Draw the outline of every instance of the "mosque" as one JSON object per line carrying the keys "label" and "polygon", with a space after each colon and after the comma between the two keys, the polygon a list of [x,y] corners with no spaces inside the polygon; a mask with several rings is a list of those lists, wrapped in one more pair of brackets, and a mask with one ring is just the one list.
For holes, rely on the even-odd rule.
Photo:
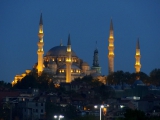
{"label": "mosque", "polygon": [[[52,48],[44,55],[44,49],[43,51],[44,42],[43,37],[44,35],[43,30],[43,26],[42,13],[41,13],[39,25],[39,29],[38,36],[39,40],[37,44],[38,48],[37,52],[38,58],[38,62],[34,64],[32,69],[36,69],[38,73],[39,77],[43,71],[49,73],[53,74],[54,79],[55,78],[58,78],[58,82],[64,82],[69,83],[75,79],[80,77],[81,78],[87,75],[100,76],[101,76],[101,68],[99,64],[98,57],[98,51],[97,47],[94,51],[93,59],[93,63],[92,67],[88,66],[90,65],[82,59],[78,57],[74,51],[71,47],[71,43],[70,34],[68,35],[68,39],[67,44],[65,47],[61,42],[59,46],[56,46]],[[24,73],[20,75],[16,75],[13,80],[12,85],[14,85],[32,71],[33,70],[26,70],[25,73]]]}
{"label": "mosque", "polygon": [[[64,46],[61,42],[59,46],[56,46],[52,48],[44,55],[44,51],[43,48],[44,44],[43,35],[44,37],[43,27],[42,12],[40,16],[39,29],[38,36],[39,40],[37,44],[38,48],[37,52],[38,58],[38,62],[34,64],[32,70],[26,70],[25,73],[24,73],[20,75],[16,75],[12,83],[12,87],[14,85],[28,74],[34,69],[36,69],[38,73],[39,77],[43,71],[46,72],[53,74],[54,75],[52,76],[57,78],[59,83],[64,82],[69,83],[75,79],[80,77],[81,78],[87,75],[91,75],[94,77],[99,77],[99,80],[100,78],[102,82],[106,78],[101,75],[101,68],[99,64],[98,57],[98,50],[97,48],[94,50],[93,61],[92,67],[88,66],[90,65],[82,59],[78,57],[74,51],[71,47],[71,43],[70,34],[68,36],[68,41],[66,46]],[[108,67],[109,73],[107,74],[110,74],[114,72],[114,40],[113,27],[112,18],[110,24],[110,29],[108,43],[109,41],[108,48]],[[140,62],[140,54],[139,39],[137,42],[136,52],[135,59],[136,57],[135,68],[137,73],[140,72],[141,65]]]}

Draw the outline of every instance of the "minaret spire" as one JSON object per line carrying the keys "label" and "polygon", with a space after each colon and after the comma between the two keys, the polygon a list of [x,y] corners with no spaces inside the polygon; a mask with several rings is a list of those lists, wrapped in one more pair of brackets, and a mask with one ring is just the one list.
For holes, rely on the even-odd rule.
{"label": "minaret spire", "polygon": [[113,28],[113,23],[111,18],[110,26],[109,39],[108,38],[109,43],[108,48],[108,60],[109,74],[110,74],[114,72],[114,41]]}
{"label": "minaret spire", "polygon": [[38,66],[37,67],[38,71],[38,75],[42,75],[41,74],[43,70],[43,55],[44,53],[43,48],[44,44],[43,39],[44,34],[43,31],[43,25],[42,14],[42,12],[40,16],[39,29],[39,33],[38,34],[39,40],[37,44],[38,46],[37,55],[38,53]]}
{"label": "minaret spire", "polygon": [[42,14],[41,12],[40,19],[39,25],[43,25]]}
{"label": "minaret spire", "polygon": [[113,31],[113,24],[112,19],[111,17],[110,26],[110,31]]}
{"label": "minaret spire", "polygon": [[68,36],[67,48],[67,52],[66,63],[66,83],[70,83],[71,81],[71,69],[72,61],[72,57],[71,52],[72,54],[71,50],[71,46],[70,33]]}
{"label": "minaret spire", "polygon": [[68,36],[68,40],[67,45],[71,45],[70,37],[70,33]]}
{"label": "minaret spire", "polygon": [[136,59],[135,64],[135,72],[138,73],[140,72],[141,67],[140,60],[141,56],[140,53],[140,49],[139,38],[138,38],[136,46],[136,50],[135,61]]}

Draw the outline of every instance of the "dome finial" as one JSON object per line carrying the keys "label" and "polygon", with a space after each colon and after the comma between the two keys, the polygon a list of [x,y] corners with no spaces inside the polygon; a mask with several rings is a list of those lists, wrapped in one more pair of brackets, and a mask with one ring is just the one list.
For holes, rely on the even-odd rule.
{"label": "dome finial", "polygon": [[112,18],[111,16],[110,27],[110,31],[113,31],[113,25]]}
{"label": "dome finial", "polygon": [[60,41],[60,46],[63,46],[62,39]]}
{"label": "dome finial", "polygon": [[96,46],[95,44],[97,50],[97,40],[96,42]]}
{"label": "dome finial", "polygon": [[42,25],[43,25],[42,14],[42,13],[41,11],[40,20],[39,24]]}
{"label": "dome finial", "polygon": [[139,38],[138,36],[137,42],[136,49],[140,49]]}

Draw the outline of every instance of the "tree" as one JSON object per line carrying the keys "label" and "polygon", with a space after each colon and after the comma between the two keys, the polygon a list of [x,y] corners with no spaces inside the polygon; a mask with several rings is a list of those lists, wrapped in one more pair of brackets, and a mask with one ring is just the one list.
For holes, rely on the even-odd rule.
{"label": "tree", "polygon": [[143,83],[148,84],[149,84],[149,76],[143,72],[138,72],[140,73],[132,73],[131,76],[130,80],[129,80],[131,85],[132,84],[133,84],[136,79],[137,81],[138,77],[141,81],[142,80]]}
{"label": "tree", "polygon": [[151,71],[150,74],[150,83],[156,85],[160,85],[160,69],[155,69]]}
{"label": "tree", "polygon": [[125,119],[124,117],[124,120],[145,120],[146,118],[145,113],[143,111],[137,110],[127,109],[124,115]]}
{"label": "tree", "polygon": [[129,72],[117,71],[113,73],[109,75],[108,75],[107,79],[107,83],[110,84],[116,84],[129,83],[129,82],[131,75]]}
{"label": "tree", "polygon": [[138,76],[145,84],[149,84],[149,76],[146,74],[142,72],[138,73],[132,73],[132,74],[128,72],[118,71],[117,71],[113,73],[109,75],[108,75],[107,79],[107,83],[110,84],[121,84],[125,83],[129,84],[133,84],[134,82],[137,78]]}
{"label": "tree", "polygon": [[13,87],[12,86],[11,83],[4,82],[2,79],[0,82],[0,87],[9,88]]}
{"label": "tree", "polygon": [[23,80],[16,82],[18,83],[14,85],[14,88],[23,89],[28,89],[29,87],[33,88],[37,88],[38,87],[38,83],[34,76],[32,75],[28,75],[23,78],[21,79]]}

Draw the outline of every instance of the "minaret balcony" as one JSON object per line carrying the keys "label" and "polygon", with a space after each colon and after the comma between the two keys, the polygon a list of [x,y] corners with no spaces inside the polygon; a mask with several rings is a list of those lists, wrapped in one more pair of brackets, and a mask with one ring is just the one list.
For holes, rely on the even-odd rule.
{"label": "minaret balcony", "polygon": [[108,57],[110,58],[114,58],[114,54],[109,54]]}
{"label": "minaret balcony", "polygon": [[109,40],[109,43],[113,42],[112,43],[114,42],[114,38],[109,38],[108,42]]}
{"label": "minaret balcony", "polygon": [[111,50],[109,51],[114,50],[114,46],[108,46],[108,50]]}
{"label": "minaret balcony", "polygon": [[141,58],[141,55],[135,55],[135,58]]}
{"label": "minaret balcony", "polygon": [[44,43],[43,42],[39,42],[37,43],[38,47],[43,47],[44,45]]}
{"label": "minaret balcony", "polygon": [[43,38],[44,34],[45,33],[38,33],[38,37],[41,38]]}
{"label": "minaret balcony", "polygon": [[44,51],[37,51],[37,54],[44,54]]}

